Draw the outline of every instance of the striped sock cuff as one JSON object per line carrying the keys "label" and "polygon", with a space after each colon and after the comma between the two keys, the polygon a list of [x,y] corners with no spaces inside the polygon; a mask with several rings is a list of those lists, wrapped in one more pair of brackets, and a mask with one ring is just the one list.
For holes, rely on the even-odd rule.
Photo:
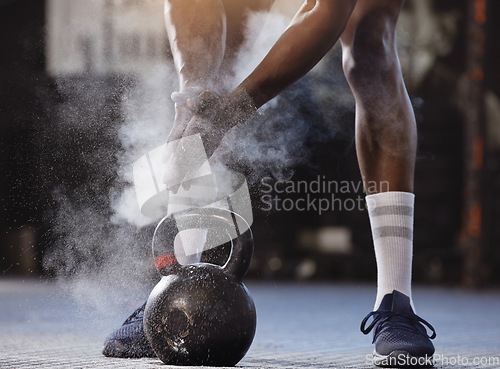
{"label": "striped sock cuff", "polygon": [[372,195],[366,197],[373,237],[374,240],[381,238],[394,237],[403,238],[413,241],[413,224],[414,194],[403,192],[385,192]]}

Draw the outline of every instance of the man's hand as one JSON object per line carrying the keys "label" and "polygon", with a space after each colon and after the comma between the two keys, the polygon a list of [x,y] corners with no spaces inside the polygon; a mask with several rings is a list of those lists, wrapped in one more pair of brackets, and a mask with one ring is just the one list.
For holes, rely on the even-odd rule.
{"label": "man's hand", "polygon": [[[176,192],[181,184],[185,187],[189,187],[189,181],[196,177],[196,173],[207,159],[211,157],[220,144],[226,133],[235,126],[246,121],[256,110],[248,96],[237,95],[233,93],[222,96],[217,96],[211,92],[205,90],[195,98],[188,98],[183,106],[185,114],[193,114],[188,122],[182,119],[176,121],[167,141],[167,148],[164,158],[166,165],[164,176],[164,182],[168,190]],[[200,150],[192,150],[183,143],[189,142],[182,139],[199,134],[205,150],[205,155],[201,155]]]}

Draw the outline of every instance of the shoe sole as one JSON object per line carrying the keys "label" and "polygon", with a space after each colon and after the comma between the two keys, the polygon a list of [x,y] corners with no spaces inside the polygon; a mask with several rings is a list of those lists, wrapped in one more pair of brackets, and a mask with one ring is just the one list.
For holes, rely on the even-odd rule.
{"label": "shoe sole", "polygon": [[433,356],[421,356],[419,357],[410,355],[409,353],[403,350],[392,351],[389,355],[381,355],[375,352],[373,354],[373,364],[379,367],[388,368],[430,368],[434,367],[434,363]]}
{"label": "shoe sole", "polygon": [[116,340],[112,341],[108,341],[106,342],[102,351],[102,354],[107,357],[122,358],[132,359],[133,358],[157,358],[156,354],[154,353],[152,349],[145,348],[144,346],[135,346],[128,344],[124,344]]}

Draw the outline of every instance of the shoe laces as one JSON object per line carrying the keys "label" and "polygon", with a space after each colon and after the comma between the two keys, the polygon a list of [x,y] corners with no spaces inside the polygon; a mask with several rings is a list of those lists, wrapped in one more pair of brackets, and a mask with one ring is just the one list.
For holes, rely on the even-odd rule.
{"label": "shoe laces", "polygon": [[133,321],[138,319],[142,320],[142,319],[144,312],[146,303],[144,303],[141,307],[137,308],[125,321],[123,324],[127,324]]}
{"label": "shoe laces", "polygon": [[[360,328],[363,334],[367,334],[375,327],[373,342],[377,336],[384,328],[385,323],[390,322],[392,323],[392,327],[402,330],[424,334],[431,339],[436,338],[436,332],[433,326],[424,319],[413,313],[400,313],[387,310],[377,311],[370,312],[363,320]],[[422,325],[422,324],[432,331],[432,336],[427,335],[427,330]],[[367,322],[373,316],[373,321],[366,327]]]}

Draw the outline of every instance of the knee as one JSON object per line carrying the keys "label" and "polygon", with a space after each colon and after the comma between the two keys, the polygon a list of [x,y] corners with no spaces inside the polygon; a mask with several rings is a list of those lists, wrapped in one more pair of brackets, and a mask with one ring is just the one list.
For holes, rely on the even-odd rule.
{"label": "knee", "polygon": [[400,68],[398,58],[395,49],[389,46],[380,40],[376,40],[368,45],[361,45],[358,46],[354,45],[351,49],[344,53],[343,60],[343,68],[347,79],[353,88],[371,86],[370,82],[374,82],[386,84],[391,83],[397,80],[400,74]]}
{"label": "knee", "polygon": [[343,58],[343,66],[344,72],[352,88],[366,88],[373,85],[379,88],[384,86],[393,87],[393,84],[399,82],[401,71],[397,51],[395,33],[394,27],[390,23],[384,22],[377,22],[376,20],[372,23],[358,28],[349,45],[344,45]]}

